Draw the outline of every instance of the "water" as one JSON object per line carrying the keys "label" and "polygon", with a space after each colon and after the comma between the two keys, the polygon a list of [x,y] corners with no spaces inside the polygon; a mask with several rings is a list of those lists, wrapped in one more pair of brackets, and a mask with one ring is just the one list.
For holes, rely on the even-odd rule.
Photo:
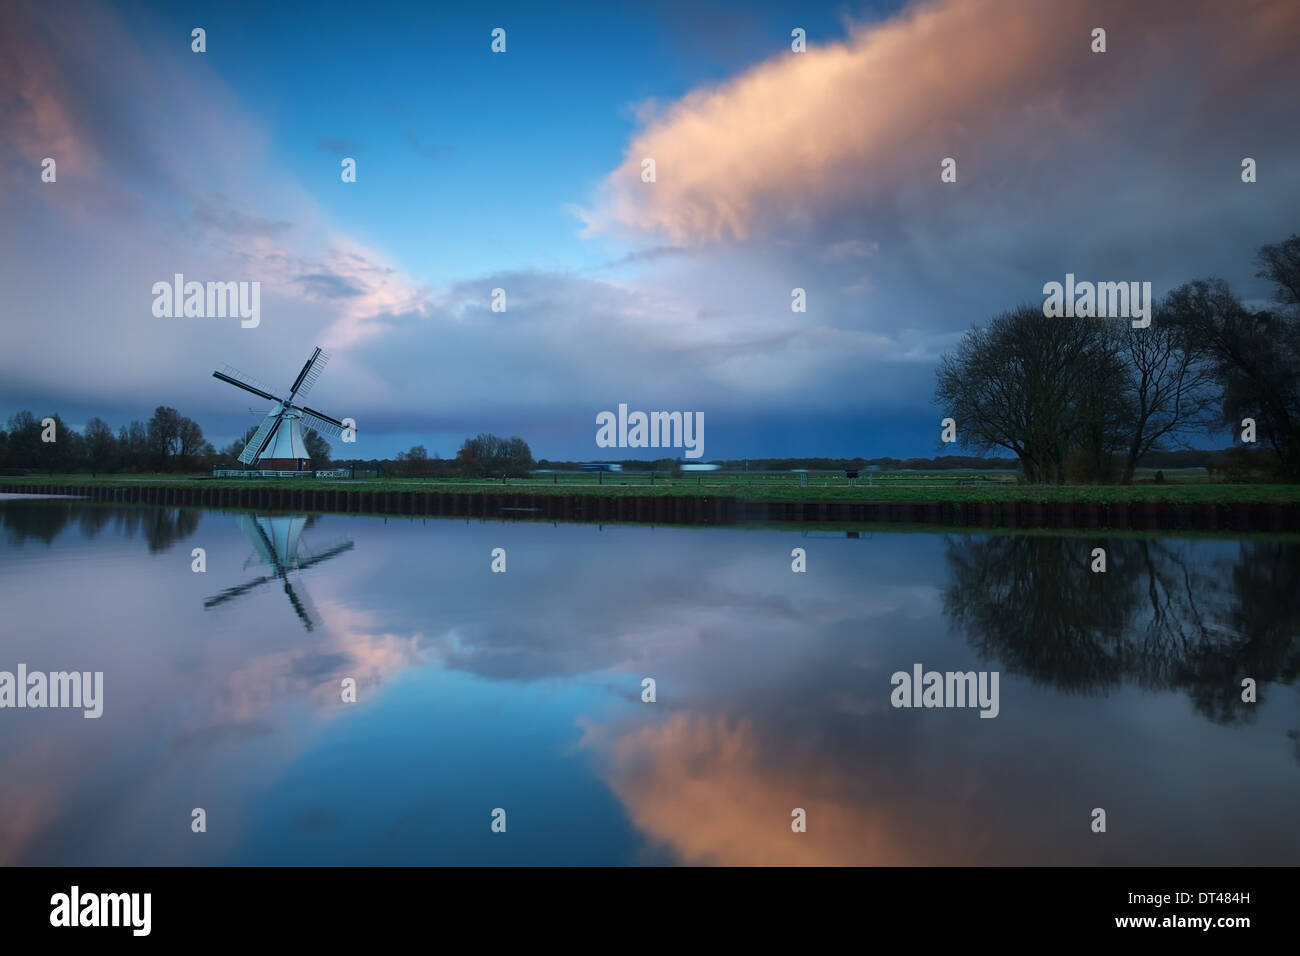
{"label": "water", "polygon": [[[53,500],[0,501],[0,669],[103,671],[104,716],[86,720],[78,709],[0,709],[0,864],[1298,864],[1300,782],[1300,545],[1293,539],[1119,538],[662,528],[327,516],[265,519],[225,512]],[[890,676],[920,663],[928,669],[1000,672],[1000,714],[986,720],[973,709],[893,709]],[[1108,572],[1089,572],[1090,550],[1107,547]],[[1258,703],[1241,702],[1241,678],[1258,680]],[[791,573],[794,547],[807,550],[807,573]],[[505,548],[507,573],[491,573],[493,548]],[[357,703],[342,702],[341,681],[357,680]],[[641,702],[643,677],[656,679],[656,702]],[[1092,833],[1093,808],[1106,810],[1107,833]],[[791,832],[793,809],[806,811],[807,833]],[[493,809],[506,810],[506,833],[491,832]],[[193,809],[206,811],[206,833],[191,832]],[[206,572],[192,572],[193,548],[206,550]]]}

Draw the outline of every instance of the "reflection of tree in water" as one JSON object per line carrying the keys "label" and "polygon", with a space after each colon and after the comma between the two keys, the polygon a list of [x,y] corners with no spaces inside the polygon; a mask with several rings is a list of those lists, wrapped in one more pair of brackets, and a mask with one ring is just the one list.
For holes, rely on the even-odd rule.
{"label": "reflection of tree in water", "polygon": [[[1288,542],[1242,542],[1236,561],[1221,576],[1221,588],[1228,593],[1217,618],[1203,630],[1204,639],[1191,647],[1182,684],[1191,691],[1198,709],[1219,723],[1253,718],[1255,709],[1240,707],[1241,678],[1247,677],[1279,684],[1293,684],[1300,675],[1300,545]],[[1188,590],[1185,598],[1194,609],[1201,596]]]}
{"label": "reflection of tree in water", "polygon": [[[945,613],[962,628],[983,658],[999,660],[1007,670],[1073,692],[1100,693],[1128,681],[1149,689],[1174,689],[1188,692],[1199,711],[1219,724],[1252,720],[1256,707],[1241,705],[1241,679],[1248,676],[1259,682],[1294,683],[1300,672],[1300,545],[1288,542],[1242,541],[1235,559],[1207,559],[1196,553],[1209,545],[1168,539],[1108,540],[1010,535],[985,538],[949,538],[947,553],[951,582],[944,596]],[[1092,574],[1090,552],[1095,545],[1107,549],[1107,572]]]}
{"label": "reflection of tree in water", "polygon": [[150,553],[165,551],[178,541],[186,539],[196,531],[201,517],[201,510],[188,508],[157,508],[146,511],[142,524],[142,529],[148,542]]}
{"label": "reflection of tree in water", "polygon": [[150,553],[162,552],[192,535],[197,530],[202,514],[201,509],[150,506],[127,506],[82,502],[34,500],[25,502],[14,502],[0,508],[0,525],[11,545],[20,545],[29,539],[50,545],[63,531],[75,526],[86,539],[93,539],[109,524],[123,536],[130,539],[140,535],[146,540]]}
{"label": "reflection of tree in water", "polygon": [[1118,683],[1124,675],[1126,655],[1125,629],[1137,599],[1132,576],[1121,573],[1116,560],[1110,560],[1108,574],[1094,574],[1089,571],[1090,549],[1081,542],[1049,537],[1008,535],[986,538],[949,537],[947,552],[951,583],[944,596],[944,612],[963,628],[982,657],[1000,659],[1006,668],[1072,691],[1095,692]]}
{"label": "reflection of tree in water", "polygon": [[33,501],[8,503],[0,508],[0,523],[10,544],[19,545],[30,539],[50,544],[68,523],[71,517],[71,505],[66,503]]}
{"label": "reflection of tree in water", "polygon": [[95,538],[105,526],[113,520],[113,513],[111,509],[102,507],[84,507],[76,509],[75,517],[83,537],[88,540]]}

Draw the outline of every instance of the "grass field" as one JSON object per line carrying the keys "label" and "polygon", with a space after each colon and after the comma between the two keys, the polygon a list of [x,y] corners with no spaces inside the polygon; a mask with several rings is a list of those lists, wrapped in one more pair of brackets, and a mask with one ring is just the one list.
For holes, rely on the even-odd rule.
{"label": "grass field", "polygon": [[1128,486],[1037,486],[1017,483],[1014,473],[899,472],[875,475],[870,486],[865,476],[852,485],[842,472],[809,475],[807,486],[801,486],[799,476],[788,473],[712,473],[675,479],[647,473],[606,473],[602,483],[595,474],[581,473],[507,480],[440,480],[386,477],[362,479],[212,479],[202,475],[148,474],[97,476],[88,475],[0,477],[0,486],[28,484],[51,485],[111,485],[192,483],[201,479],[206,487],[335,488],[363,491],[399,491],[456,493],[503,493],[587,495],[698,495],[733,497],[740,500],[858,501],[1095,502],[1128,501],[1300,503],[1300,485],[1219,483],[1198,472],[1166,472],[1167,483],[1155,484],[1147,474],[1140,474],[1138,483]]}

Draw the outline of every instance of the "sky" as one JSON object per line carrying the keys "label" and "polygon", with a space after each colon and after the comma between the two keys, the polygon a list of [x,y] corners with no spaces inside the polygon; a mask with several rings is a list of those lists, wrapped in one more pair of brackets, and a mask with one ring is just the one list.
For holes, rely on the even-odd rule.
{"label": "sky", "polygon": [[[197,420],[218,448],[242,433],[267,404],[210,376],[226,364],[286,390],[316,344],[333,356],[308,404],[359,426],[354,447],[334,442],[335,457],[388,457],[417,443],[446,458],[479,431],[525,437],[537,458],[598,460],[596,416],[604,410],[696,411],[705,417],[704,458],[942,454],[934,367],[965,331],[1018,304],[1039,303],[1050,280],[1150,281],[1157,295],[1194,278],[1222,276],[1249,302],[1268,297],[1253,260],[1256,248],[1300,231],[1300,6],[1289,0],[1096,0],[1043,4],[1012,0],[858,3],[477,4],[450,10],[433,3],[8,3],[0,10],[0,418],[25,408],[80,426],[95,414],[117,427],[166,404]],[[156,317],[153,286],[179,272],[189,281],[260,282],[261,323],[250,329],[230,317]],[[956,159],[956,182],[941,182],[940,162]],[[1241,182],[1244,157],[1256,160],[1257,182]],[[206,30],[206,51],[192,51],[193,28]],[[1106,29],[1106,52],[1091,51],[1096,27]],[[42,182],[43,159],[56,160],[56,181]],[[356,182],[340,176],[344,158],[356,160]],[[791,310],[793,289],[804,289],[806,312]],[[655,159],[655,182],[642,181],[643,159]],[[505,52],[491,50],[493,29],[505,30]],[[505,290],[505,311],[492,311],[493,289]],[[806,34],[806,51],[791,50],[796,27]]]}

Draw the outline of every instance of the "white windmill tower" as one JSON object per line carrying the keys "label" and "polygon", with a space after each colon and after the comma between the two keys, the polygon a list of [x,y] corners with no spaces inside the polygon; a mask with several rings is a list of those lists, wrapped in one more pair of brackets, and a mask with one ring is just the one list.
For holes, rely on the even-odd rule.
{"label": "white windmill tower", "polygon": [[312,470],[312,462],[303,438],[302,429],[304,425],[318,432],[336,437],[342,434],[344,423],[319,411],[294,403],[294,399],[307,393],[315,383],[330,356],[317,347],[296,378],[287,397],[279,398],[266,387],[233,368],[226,366],[224,371],[214,371],[213,376],[275,403],[246,445],[238,460],[250,467],[256,462],[257,470],[308,472]]}

